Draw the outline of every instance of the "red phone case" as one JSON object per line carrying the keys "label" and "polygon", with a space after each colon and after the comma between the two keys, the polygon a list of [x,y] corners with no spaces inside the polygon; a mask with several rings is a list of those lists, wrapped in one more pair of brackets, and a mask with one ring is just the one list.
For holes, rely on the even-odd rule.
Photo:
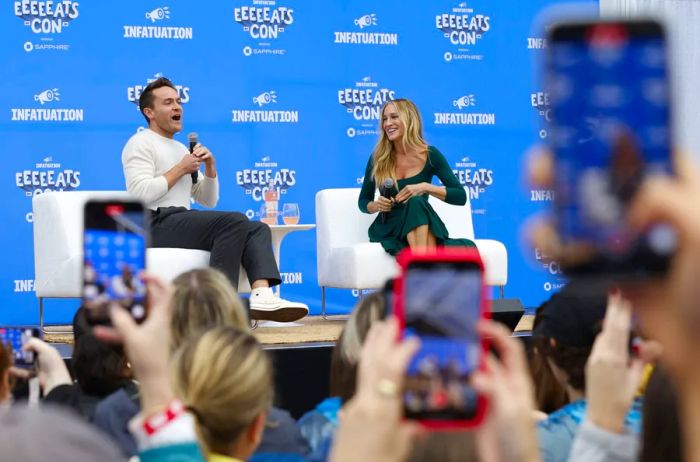
{"label": "red phone case", "polygon": [[[459,248],[440,247],[428,253],[414,253],[409,248],[398,254],[397,261],[401,268],[401,276],[395,280],[394,289],[394,312],[398,319],[400,327],[399,339],[404,338],[405,326],[404,293],[406,270],[410,264],[418,262],[464,262],[476,264],[479,268],[482,278],[481,290],[480,319],[489,319],[491,310],[486,286],[482,283],[484,270],[482,261],[478,252],[475,248],[469,248],[465,247]],[[417,421],[430,430],[446,430],[472,428],[481,424],[487,411],[488,401],[482,394],[477,397],[477,406],[475,415],[472,419],[464,420],[451,420],[421,419]],[[480,371],[485,369],[485,359],[489,346],[488,340],[482,337],[480,342],[481,352],[479,364]]]}

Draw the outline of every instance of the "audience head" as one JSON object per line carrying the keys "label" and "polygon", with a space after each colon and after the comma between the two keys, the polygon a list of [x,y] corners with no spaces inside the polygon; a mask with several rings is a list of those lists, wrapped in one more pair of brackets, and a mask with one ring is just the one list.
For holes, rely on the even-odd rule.
{"label": "audience head", "polygon": [[665,370],[657,366],[652,373],[645,391],[642,414],[643,418],[642,440],[640,456],[640,462],[654,462],[662,460],[669,462],[679,462],[683,460],[683,440],[682,431],[679,419],[678,403],[674,386],[670,377]]}
{"label": "audience head", "polygon": [[10,369],[12,366],[12,350],[10,345],[0,342],[0,404],[5,403],[10,398],[11,392],[10,373]]}
{"label": "audience head", "polygon": [[579,392],[585,391],[585,366],[596,337],[601,329],[607,305],[607,289],[600,285],[572,281],[543,305],[538,325],[534,331],[536,349],[545,358],[558,382],[568,389],[572,389]]}
{"label": "audience head", "polygon": [[239,329],[228,326],[215,328],[206,332],[198,339],[191,338],[176,352],[174,362],[174,386],[176,393],[196,417],[198,437],[206,452],[227,455],[246,460],[259,444],[265,423],[266,413],[273,400],[273,376],[271,362],[254,337]]}
{"label": "audience head", "polygon": [[128,362],[122,347],[108,344],[98,339],[92,333],[80,335],[76,342],[73,353],[72,366],[75,379],[83,392],[89,395],[105,397],[127,384],[132,377]]}
{"label": "audience head", "polygon": [[366,296],[357,304],[338,339],[332,354],[331,365],[331,380],[330,387],[332,396],[340,396],[343,402],[348,401],[355,394],[357,368],[363,343],[370,328],[374,322],[383,318],[385,311],[385,303],[382,291],[376,291]]}
{"label": "audience head", "polygon": [[[414,150],[423,151],[427,150],[427,144],[424,139],[421,116],[415,104],[410,100],[402,98],[388,101],[383,105],[381,112],[382,116],[379,123],[380,137],[373,151],[373,178],[377,184],[382,184],[385,179],[390,178],[395,179],[395,143],[400,143],[404,151]],[[393,128],[398,128],[397,132],[387,133],[387,123]]]}
{"label": "audience head", "polygon": [[247,331],[249,327],[247,314],[239,297],[227,278],[218,270],[208,268],[189,271],[178,276],[173,282],[174,292],[172,299],[171,338],[171,345],[174,350],[194,333],[218,326],[228,326]]}
{"label": "audience head", "polygon": [[112,441],[92,426],[87,424],[72,413],[63,411],[48,404],[37,409],[20,406],[14,406],[0,414],[0,452],[3,461],[42,462],[48,460],[55,462],[116,462],[125,460]]}

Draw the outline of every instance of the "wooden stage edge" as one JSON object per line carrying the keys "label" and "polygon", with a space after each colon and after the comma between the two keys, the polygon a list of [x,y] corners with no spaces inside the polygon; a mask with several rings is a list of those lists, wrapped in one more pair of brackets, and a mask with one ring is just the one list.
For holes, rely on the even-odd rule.
{"label": "wooden stage edge", "polygon": [[[335,318],[332,316],[325,320],[319,316],[310,316],[299,321],[292,323],[284,323],[262,322],[252,332],[261,344],[266,348],[320,347],[331,346],[336,342],[347,320],[342,317]],[[50,343],[64,343],[71,344],[73,340],[72,333],[46,333],[45,340]],[[514,332],[527,332],[531,330],[534,316],[524,314]]]}

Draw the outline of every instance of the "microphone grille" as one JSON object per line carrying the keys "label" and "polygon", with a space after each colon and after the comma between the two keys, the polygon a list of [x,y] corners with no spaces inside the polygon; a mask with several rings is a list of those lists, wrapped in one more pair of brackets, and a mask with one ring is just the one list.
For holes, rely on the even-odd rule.
{"label": "microphone grille", "polygon": [[383,187],[386,189],[389,189],[394,187],[394,180],[390,178],[386,178],[383,183]]}
{"label": "microphone grille", "polygon": [[192,143],[197,143],[198,141],[198,135],[196,132],[192,132],[187,135],[187,137],[189,142]]}

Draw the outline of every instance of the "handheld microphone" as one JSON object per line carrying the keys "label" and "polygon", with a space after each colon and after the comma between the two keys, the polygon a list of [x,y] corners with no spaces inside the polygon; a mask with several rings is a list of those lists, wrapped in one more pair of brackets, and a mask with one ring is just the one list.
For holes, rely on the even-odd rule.
{"label": "handheld microphone", "polygon": [[[380,187],[379,190],[381,196],[390,199],[394,197],[397,193],[394,180],[390,178],[386,178]],[[380,217],[381,223],[384,224],[386,223],[388,212],[381,212]]]}
{"label": "handheld microphone", "polygon": [[[189,149],[190,154],[192,154],[195,146],[198,144],[198,134],[195,132],[188,133]],[[192,183],[196,184],[198,180],[198,172],[193,172],[191,173]]]}

